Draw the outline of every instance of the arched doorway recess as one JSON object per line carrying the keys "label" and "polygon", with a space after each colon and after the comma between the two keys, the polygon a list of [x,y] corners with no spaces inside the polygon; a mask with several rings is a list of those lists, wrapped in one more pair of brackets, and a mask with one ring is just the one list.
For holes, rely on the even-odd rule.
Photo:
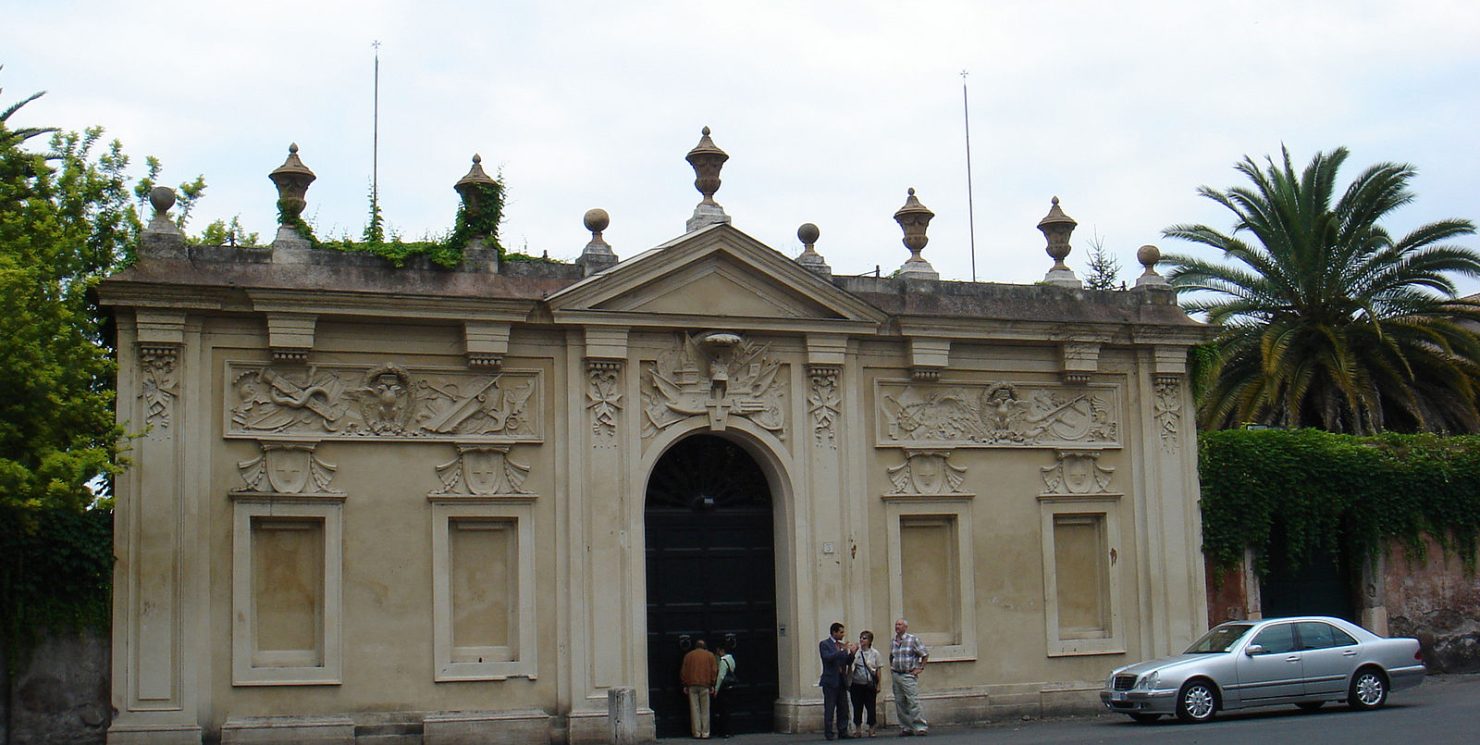
{"label": "arched doorway recess", "polygon": [[700,433],[679,441],[658,460],[649,479],[645,500],[649,704],[654,711],[657,737],[689,736],[688,709],[678,676],[682,656],[696,639],[731,642],[742,684],[726,693],[731,733],[768,732],[774,729],[774,706],[778,693],[774,531],[771,490],[763,470],[745,450],[723,437]]}

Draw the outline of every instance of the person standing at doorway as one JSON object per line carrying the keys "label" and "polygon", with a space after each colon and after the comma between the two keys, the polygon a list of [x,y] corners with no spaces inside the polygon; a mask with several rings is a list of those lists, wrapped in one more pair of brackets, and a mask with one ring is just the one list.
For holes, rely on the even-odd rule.
{"label": "person standing at doorway", "polygon": [[819,684],[823,692],[824,734],[828,740],[834,739],[835,726],[838,739],[848,739],[848,712],[847,689],[848,671],[852,664],[857,647],[853,644],[843,640],[845,629],[843,624],[835,622],[830,625],[830,635],[819,642],[819,652],[822,668]]}
{"label": "person standing at doorway", "polygon": [[701,639],[695,642],[694,648],[683,657],[681,665],[681,681],[688,697],[691,722],[691,735],[697,739],[708,739],[710,735],[710,713],[711,701],[714,695],[718,671],[717,659],[707,648],[706,642]]}
{"label": "person standing at doorway", "polygon": [[878,650],[873,647],[874,634],[870,631],[866,630],[861,633],[849,680],[849,694],[853,710],[853,736],[860,736],[864,733],[865,715],[866,712],[867,736],[875,736],[877,721],[876,703],[880,683],[881,667],[881,659]]}
{"label": "person standing at doorway", "polygon": [[727,738],[732,734],[729,719],[729,711],[734,687],[738,682],[735,658],[729,652],[729,643],[722,640],[715,643],[715,652],[717,656],[718,670],[711,712],[713,724],[712,733],[720,737]]}
{"label": "person standing at doorway", "polygon": [[928,659],[928,650],[918,637],[908,632],[908,620],[901,618],[895,622],[895,634],[891,642],[890,660],[892,675],[892,687],[895,698],[897,719],[901,729],[900,736],[925,736],[928,730],[928,723],[923,716],[918,696],[918,676],[922,673]]}

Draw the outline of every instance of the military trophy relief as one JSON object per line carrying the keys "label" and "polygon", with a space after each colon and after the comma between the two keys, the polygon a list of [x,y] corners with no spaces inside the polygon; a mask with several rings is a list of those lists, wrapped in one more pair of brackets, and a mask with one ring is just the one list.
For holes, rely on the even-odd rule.
{"label": "military trophy relief", "polygon": [[1153,404],[1156,427],[1165,453],[1174,454],[1179,451],[1182,410],[1182,396],[1179,376],[1157,376],[1154,381],[1154,399]]}
{"label": "military trophy relief", "polygon": [[139,397],[144,407],[144,421],[151,437],[166,436],[172,424],[174,404],[179,394],[179,382],[177,361],[178,349],[172,346],[141,346],[139,352],[141,377]]}
{"label": "military trophy relief", "polygon": [[1120,448],[1120,409],[1119,390],[1112,386],[1072,386],[1017,384],[1002,382],[987,384],[940,384],[881,381],[875,384],[878,404],[877,447],[1052,448],[1057,447],[1089,447]]}
{"label": "military trophy relief", "polygon": [[1060,450],[1055,453],[1056,461],[1053,466],[1040,467],[1044,488],[1039,496],[1103,496],[1120,494],[1110,490],[1111,483],[1115,468],[1098,463],[1103,452],[1097,450]]}
{"label": "military trophy relief", "polygon": [[434,501],[532,501],[536,495],[522,487],[532,468],[510,458],[511,445],[456,444],[456,458],[435,468],[442,487],[429,493],[428,499]]}
{"label": "military trophy relief", "polygon": [[753,342],[729,331],[677,336],[674,348],[659,354],[656,359],[644,363],[641,376],[643,417],[641,435],[646,440],[677,423],[697,417],[705,417],[711,430],[723,431],[732,418],[742,418],[784,440],[786,436],[786,366],[768,354],[769,345]]}
{"label": "military trophy relief", "polygon": [[331,486],[337,469],[336,465],[325,462],[314,453],[319,443],[304,441],[260,441],[261,456],[236,464],[246,487],[230,491],[232,497],[254,497],[343,500],[346,493]]}
{"label": "military trophy relief", "polygon": [[838,380],[839,370],[835,367],[814,365],[809,368],[810,386],[807,400],[808,408],[812,421],[814,437],[817,445],[837,450],[837,423],[840,413],[841,400],[839,394]]}
{"label": "military trophy relief", "polygon": [[591,421],[593,445],[597,447],[615,447],[617,440],[618,419],[623,407],[621,388],[621,361],[587,360],[588,383],[586,395],[586,405]]}
{"label": "military trophy relief", "polygon": [[534,371],[503,371],[490,375],[466,370],[408,368],[392,363],[375,366],[278,366],[253,363],[228,363],[227,437],[331,439],[335,440],[368,439],[449,441],[540,442],[543,438],[540,416],[542,409],[540,375]]}
{"label": "military trophy relief", "polygon": [[904,462],[886,469],[892,486],[892,490],[883,496],[887,501],[914,498],[934,498],[968,499],[976,495],[964,490],[967,468],[949,462],[953,451],[940,449],[914,449],[908,448],[903,450]]}

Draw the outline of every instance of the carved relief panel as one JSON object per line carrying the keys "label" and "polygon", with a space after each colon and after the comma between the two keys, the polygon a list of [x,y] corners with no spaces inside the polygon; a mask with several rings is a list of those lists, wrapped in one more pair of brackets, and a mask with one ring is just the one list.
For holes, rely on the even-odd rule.
{"label": "carved relief panel", "polygon": [[330,486],[338,467],[321,459],[315,453],[317,442],[265,441],[258,444],[263,453],[256,458],[239,462],[238,468],[247,488],[232,492],[241,495],[341,496],[345,493]]}
{"label": "carved relief panel", "polygon": [[934,384],[899,381],[880,381],[876,383],[878,447],[1045,447],[1078,446],[1120,447],[1121,408],[1118,389],[1111,386],[1089,386],[1021,385],[1002,382],[990,384]]}
{"label": "carved relief panel", "polygon": [[648,438],[676,423],[693,417],[708,416],[712,429],[723,430],[729,417],[742,417],[784,439],[786,434],[786,366],[768,354],[769,346],[744,339],[738,334],[716,332],[707,334],[678,336],[673,348],[658,355],[657,359],[643,363],[641,383],[643,412],[642,437]]}
{"label": "carved relief panel", "polygon": [[1041,495],[1066,495],[1107,494],[1115,468],[1099,464],[1101,452],[1096,450],[1059,450],[1056,454],[1056,461],[1054,465],[1040,468],[1045,487]]}
{"label": "carved relief panel", "polygon": [[230,362],[226,370],[231,387],[225,396],[227,437],[299,436],[319,439],[422,439],[456,441],[539,442],[543,440],[541,413],[543,409],[541,377],[537,371],[506,371],[496,374],[480,374],[461,369],[406,368],[389,362],[382,365],[284,366]]}
{"label": "carved relief panel", "polygon": [[470,497],[531,495],[522,486],[531,469],[529,465],[519,463],[509,458],[510,445],[457,445],[457,456],[454,460],[437,466],[436,470],[443,485],[441,489],[432,492],[428,497]]}
{"label": "carved relief panel", "polygon": [[950,463],[951,450],[925,450],[905,449],[905,463],[888,468],[888,473],[893,489],[886,497],[903,496],[947,496],[968,497],[974,495],[962,489],[967,468]]}

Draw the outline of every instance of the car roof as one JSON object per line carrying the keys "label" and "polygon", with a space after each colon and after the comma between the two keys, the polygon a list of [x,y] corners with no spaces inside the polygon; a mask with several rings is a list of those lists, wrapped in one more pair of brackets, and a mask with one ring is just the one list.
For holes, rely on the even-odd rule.
{"label": "car roof", "polygon": [[1324,622],[1351,633],[1357,633],[1369,637],[1377,636],[1364,628],[1347,620],[1335,617],[1309,615],[1311,616],[1293,616],[1256,619],[1238,619],[1227,621],[1218,625],[1219,627],[1229,625],[1248,625],[1260,628],[1280,623],[1297,622]]}

